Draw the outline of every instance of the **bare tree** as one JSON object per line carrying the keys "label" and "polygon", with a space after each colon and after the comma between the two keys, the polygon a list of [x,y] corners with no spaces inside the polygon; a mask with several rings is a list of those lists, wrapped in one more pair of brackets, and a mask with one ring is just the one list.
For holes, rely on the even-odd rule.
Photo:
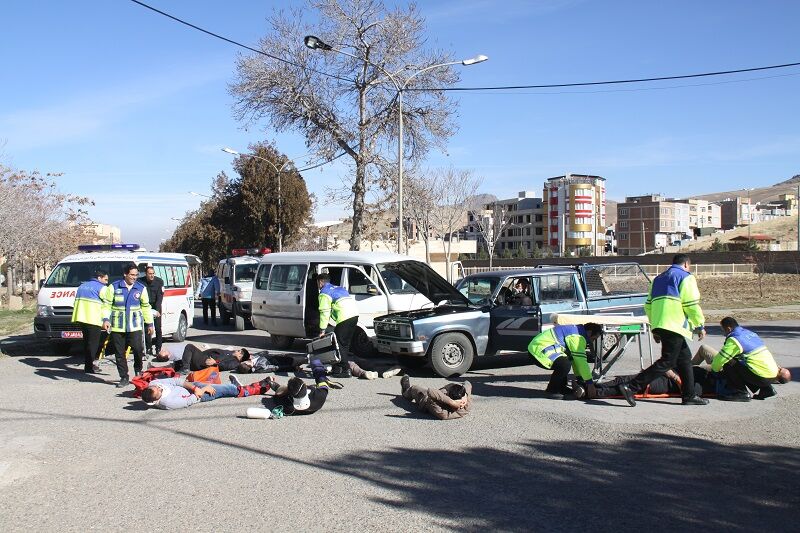
{"label": "bare tree", "polygon": [[[35,266],[51,265],[75,250],[78,243],[85,238],[86,230],[89,220],[84,207],[93,204],[88,198],[62,193],[56,187],[55,178],[61,174],[49,174],[43,175],[38,172],[19,171],[0,165],[0,257],[5,257],[8,262],[8,296],[12,296],[15,283],[13,276],[15,268],[21,272],[34,271]],[[23,275],[22,284],[26,281]]]}
{"label": "bare tree", "polygon": [[475,224],[482,239],[485,243],[489,259],[489,267],[491,270],[496,245],[506,229],[510,226],[512,217],[503,204],[496,202],[488,205],[477,206],[473,213]]}
{"label": "bare tree", "polygon": [[452,242],[454,235],[464,228],[472,199],[482,182],[482,178],[476,178],[470,170],[449,168],[436,171],[430,176],[434,183],[433,192],[434,204],[431,213],[431,226],[443,240],[447,278],[451,282],[450,261]]}
{"label": "bare tree", "polygon": [[[414,6],[389,10],[379,0],[308,0],[309,9],[275,13],[268,21],[272,31],[259,42],[263,54],[240,57],[237,63],[237,78],[229,88],[235,99],[234,110],[237,119],[252,124],[265,117],[276,131],[297,131],[305,136],[307,146],[324,160],[346,154],[354,170],[348,187],[353,209],[350,250],[360,250],[366,194],[372,187],[391,188],[394,167],[386,163],[384,156],[396,145],[398,116],[397,92],[386,73],[405,83],[409,72],[450,61],[448,53],[425,50],[424,23]],[[421,160],[433,143],[442,144],[453,132],[451,120],[456,104],[444,92],[412,90],[427,87],[444,87],[458,81],[457,73],[449,66],[424,71],[408,83],[403,112],[405,135],[404,157],[411,162]],[[330,51],[312,50],[302,45],[301,37],[314,33],[335,49]]]}
{"label": "bare tree", "polygon": [[425,261],[430,264],[430,239],[434,234],[433,212],[436,206],[436,181],[430,178],[434,175],[421,175],[409,173],[409,177],[406,182],[407,199],[406,204],[408,215],[415,224],[418,235],[422,238],[425,248]]}

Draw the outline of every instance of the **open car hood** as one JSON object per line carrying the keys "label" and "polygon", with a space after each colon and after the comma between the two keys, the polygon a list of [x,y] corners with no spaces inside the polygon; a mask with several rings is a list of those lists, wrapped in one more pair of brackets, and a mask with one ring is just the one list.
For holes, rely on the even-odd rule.
{"label": "open car hood", "polygon": [[396,274],[436,305],[445,300],[451,303],[467,306],[472,306],[468,299],[426,264],[419,261],[400,261],[384,264],[384,269]]}

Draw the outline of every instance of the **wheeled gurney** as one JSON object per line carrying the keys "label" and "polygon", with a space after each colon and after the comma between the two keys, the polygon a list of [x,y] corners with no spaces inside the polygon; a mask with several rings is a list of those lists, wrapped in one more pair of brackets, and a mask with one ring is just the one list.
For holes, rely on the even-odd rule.
{"label": "wheeled gurney", "polygon": [[[601,336],[596,344],[594,352],[596,355],[592,372],[595,379],[602,380],[611,367],[622,357],[632,343],[637,342],[639,350],[640,368],[644,370],[644,350],[642,337],[645,336],[651,365],[653,361],[653,350],[651,338],[649,319],[645,316],[629,316],[596,314],[592,315],[558,314],[553,317],[556,325],[583,325],[587,323],[597,323],[602,327]],[[606,347],[606,339],[613,339],[612,345]]]}

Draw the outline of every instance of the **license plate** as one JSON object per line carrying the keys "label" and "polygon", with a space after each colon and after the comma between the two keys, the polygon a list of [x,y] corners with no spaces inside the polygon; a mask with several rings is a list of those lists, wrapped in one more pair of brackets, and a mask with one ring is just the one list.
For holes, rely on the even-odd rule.
{"label": "license plate", "polygon": [[61,333],[61,338],[70,339],[82,339],[83,335],[82,331],[64,331],[62,332]]}

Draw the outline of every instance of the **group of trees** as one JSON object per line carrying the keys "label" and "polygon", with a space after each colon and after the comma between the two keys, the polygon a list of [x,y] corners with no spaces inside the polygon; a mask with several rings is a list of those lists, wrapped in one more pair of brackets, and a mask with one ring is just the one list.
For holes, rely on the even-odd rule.
{"label": "group of trees", "polygon": [[283,236],[284,250],[302,248],[309,239],[308,230],[314,197],[308,193],[304,180],[285,155],[280,153],[269,142],[249,146],[249,153],[238,156],[232,165],[238,176],[232,178],[221,172],[212,180],[212,195],[197,210],[187,213],[171,237],[160,246],[161,251],[180,251],[198,255],[207,268],[223,257],[229,255],[232,248],[258,248],[267,247],[277,251],[279,233]]}
{"label": "group of trees", "polygon": [[53,265],[65,256],[76,251],[79,244],[89,242],[95,237],[85,209],[93,203],[90,199],[58,192],[55,179],[59,174],[41,174],[37,171],[29,172],[13,169],[0,163],[0,258],[5,260],[3,267],[10,297],[15,285],[15,273],[19,282],[35,281],[39,269]]}
{"label": "group of trees", "polygon": [[[457,72],[447,63],[451,61],[449,53],[426,49],[424,22],[413,5],[388,9],[380,0],[308,0],[308,8],[277,12],[269,19],[270,33],[260,41],[261,53],[242,57],[238,60],[236,78],[230,88],[235,100],[234,111],[239,120],[251,125],[264,119],[276,131],[291,131],[304,135],[308,148],[322,161],[342,156],[349,162],[351,173],[344,181],[342,198],[352,205],[350,249],[359,251],[369,215],[369,193],[378,196],[373,205],[380,206],[397,192],[397,150],[400,87],[403,95],[404,159],[411,168],[422,161],[432,146],[441,146],[454,131],[455,102],[445,92],[429,89],[446,87],[458,81]],[[327,45],[316,50],[303,46],[302,35],[318,35]]]}

